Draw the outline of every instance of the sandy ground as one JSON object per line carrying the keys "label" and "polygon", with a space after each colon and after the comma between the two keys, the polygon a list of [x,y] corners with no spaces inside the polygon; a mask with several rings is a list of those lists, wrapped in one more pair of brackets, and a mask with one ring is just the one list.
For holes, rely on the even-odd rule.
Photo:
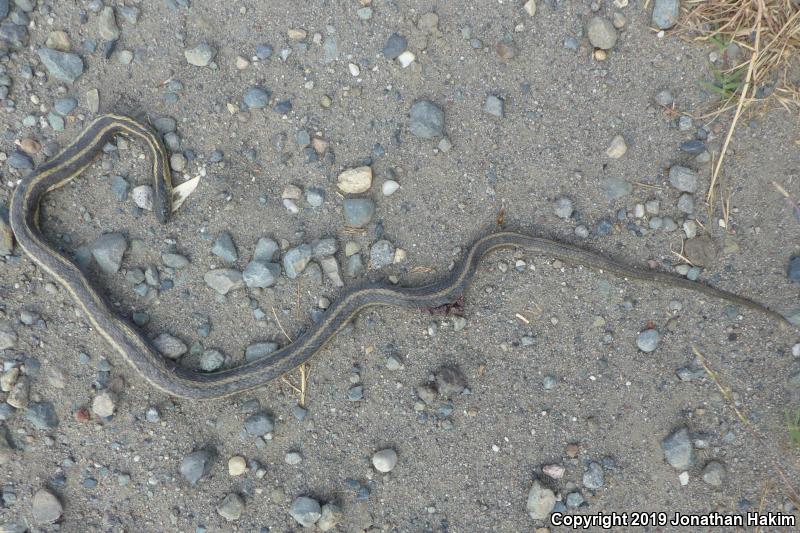
{"label": "sandy ground", "polygon": [[[220,299],[203,281],[203,273],[220,264],[210,249],[220,231],[232,234],[244,269],[259,238],[267,236],[294,246],[323,237],[337,238],[340,269],[346,240],[358,242],[366,259],[377,232],[407,253],[406,262],[359,276],[416,285],[439,277],[474,237],[493,225],[501,209],[509,226],[579,244],[636,265],[677,266],[683,232],[629,232],[628,223],[645,227],[652,215],[619,222],[617,212],[656,199],[662,216],[699,219],[719,251],[700,279],[786,310],[797,304],[798,288],[785,277],[789,256],[797,252],[798,222],[770,185],[772,179],[798,194],[797,119],[777,110],[740,125],[723,172],[732,207],[728,230],[719,226],[719,205],[710,214],[703,203],[711,168],[678,150],[696,131],[682,132],[653,98],[664,88],[674,93],[677,112],[702,114],[713,102],[698,82],[708,78],[708,49],[651,31],[642,1],[621,9],[602,2],[598,15],[623,12],[628,21],[606,62],[595,61],[582,29],[592,13],[586,2],[541,3],[533,18],[516,2],[375,1],[369,21],[358,17],[358,1],[312,3],[193,0],[190,8],[159,1],[127,2],[142,11],[135,25],[116,15],[122,34],[110,59],[104,59],[97,15],[85,1],[40,3],[30,14],[29,43],[4,58],[16,106],[0,114],[5,135],[0,150],[10,155],[23,137],[66,145],[91,117],[84,94],[98,88],[101,111],[133,112],[149,120],[174,117],[182,149],[195,153],[176,183],[205,171],[196,191],[166,226],[113,198],[106,175],[124,175],[133,186],[149,182],[141,146],[125,144],[44,203],[42,226],[51,243],[73,252],[106,232],[119,231],[142,245],[127,251],[119,274],[89,273],[123,315],[148,312],[147,335],[169,332],[190,345],[199,341],[228,355],[233,366],[242,360],[244,347],[256,341],[286,342],[271,308],[292,337],[305,328],[321,295],[334,300],[340,290],[307,274],[258,293],[239,289]],[[586,502],[568,514],[647,511],[693,513],[763,511],[797,513],[776,464],[795,482],[798,452],[788,439],[784,413],[798,407],[798,359],[791,354],[798,335],[747,309],[729,310],[725,303],[508,250],[486,258],[465,298],[466,328],[455,332],[452,319],[392,308],[367,311],[311,362],[304,421],[292,414],[299,397],[282,381],[233,398],[207,402],[177,400],[152,389],[89,327],[66,292],[46,287],[53,281],[18,250],[0,264],[0,312],[19,340],[1,353],[7,369],[35,357],[41,368],[30,370],[31,402],[53,402],[60,424],[48,430],[36,429],[19,409],[3,423],[14,452],[3,466],[0,523],[43,531],[301,531],[289,511],[294,498],[306,495],[341,507],[340,531],[531,531],[551,523],[529,517],[525,501],[536,478],[562,499],[577,491]],[[371,163],[376,216],[361,234],[346,231],[335,179],[342,169]],[[52,30],[64,30],[86,67],[74,84],[50,80],[36,53]],[[123,271],[153,264],[173,245],[192,262],[174,276],[174,288],[139,297]],[[451,151],[409,134],[409,108],[423,98],[442,107]],[[661,440],[681,426],[703,441],[684,486],[662,451]],[[421,405],[416,391],[442,365],[458,366],[466,376],[470,393]],[[113,418],[79,421],[74,414],[98,395],[98,370],[107,364],[119,390]],[[694,216],[681,215],[666,170],[685,163],[701,175]],[[242,404],[256,398],[276,422],[268,440],[244,433]],[[681,382],[675,370],[693,363],[692,345],[701,350],[735,399],[728,402],[708,375]],[[210,473],[191,486],[178,471],[184,456],[208,445],[217,451]],[[32,498],[42,487],[58,497],[64,510],[56,524],[35,525]],[[280,201],[284,188],[291,184],[326,191],[322,208],[298,200],[299,214],[290,214]],[[239,108],[247,88],[271,88],[273,101],[291,100],[292,112]],[[406,69],[382,56],[385,41],[395,32],[405,35],[417,60]],[[80,100],[61,133],[38,121],[66,94]],[[301,128],[328,143],[327,154],[309,164],[294,138]],[[217,49],[215,68],[187,65],[183,52],[204,41]],[[384,447],[396,450],[399,462],[388,475],[375,471],[369,458]],[[215,509],[232,492],[246,503],[240,518],[228,522]],[[610,201],[602,187],[607,177],[620,177],[635,185],[629,195]],[[651,326],[663,336],[652,354],[637,350],[636,335]],[[728,473],[719,487],[703,481],[703,468],[712,459],[721,462]],[[273,57],[237,70],[236,56],[251,59],[262,42],[274,46]],[[0,201],[7,204],[19,173],[3,163]],[[583,483],[590,462],[603,464],[603,484],[592,491]],[[227,462],[234,454],[246,457],[252,468],[242,476],[229,476]],[[506,101],[503,119],[481,111],[490,93]],[[616,134],[624,135],[629,150],[618,160],[604,154]],[[709,151],[718,153],[727,122],[710,124]],[[555,215],[553,201],[570,197],[576,212],[568,221]],[[315,34],[337,41],[336,60],[327,63]],[[510,38],[518,51],[509,61],[499,58],[494,45]],[[417,28],[422,13],[438,13],[438,33]],[[24,309],[41,314],[45,327],[18,322]],[[381,195],[380,184],[393,177],[402,187],[389,198]],[[165,100],[169,79],[183,83],[176,102]],[[555,463],[566,469],[562,479],[550,479],[541,468]],[[348,388],[363,384],[364,400],[348,402]],[[476,50],[465,37],[466,26],[484,45]],[[288,38],[290,27],[307,30],[301,42]],[[117,56],[127,49],[135,54],[131,65],[121,64]],[[386,368],[392,354],[404,363],[399,371]],[[213,325],[207,339],[196,332],[207,320]],[[610,235],[597,235],[602,220],[612,223]],[[581,42],[577,51],[563,46],[569,35]],[[251,297],[268,317],[254,319]],[[734,406],[748,415],[753,431],[740,421]],[[300,452],[300,464],[286,464],[288,452]],[[160,412],[160,422],[145,419],[151,406]],[[588,239],[574,235],[578,224],[590,229]],[[209,162],[214,149],[225,153],[222,163]],[[88,38],[99,42],[92,54],[81,43]],[[276,151],[274,135],[286,134],[284,147]],[[37,73],[30,80],[20,74],[26,64]],[[667,532],[670,526],[628,529]]]}

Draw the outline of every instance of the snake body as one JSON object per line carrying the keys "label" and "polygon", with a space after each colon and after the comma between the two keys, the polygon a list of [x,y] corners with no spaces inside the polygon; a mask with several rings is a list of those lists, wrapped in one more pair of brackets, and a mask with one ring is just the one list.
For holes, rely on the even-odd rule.
{"label": "snake body", "polygon": [[320,321],[307,330],[291,344],[264,357],[237,367],[210,373],[195,372],[161,356],[150,340],[126,320],[118,316],[72,260],[47,244],[39,228],[38,219],[41,198],[48,192],[67,183],[93,162],[105,144],[118,134],[143,142],[150,152],[154,185],[153,208],[159,222],[166,222],[171,212],[171,179],[167,154],[158,136],[147,126],[129,117],[118,115],[103,115],[92,121],[76,139],[60,153],[23,179],[13,192],[10,211],[10,223],[19,245],[35,263],[59,282],[71,295],[92,325],[121,356],[150,384],[168,394],[189,399],[211,399],[225,397],[260,386],[286,373],[314,356],[362,309],[372,306],[395,306],[407,308],[437,307],[456,301],[470,283],[483,256],[495,250],[514,247],[553,257],[569,263],[609,272],[618,276],[697,292],[762,312],[779,321],[786,321],[782,315],[753,300],[704,284],[662,272],[636,268],[571,244],[513,232],[500,231],[478,238],[444,279],[421,287],[404,287],[371,283],[347,289],[328,308]]}

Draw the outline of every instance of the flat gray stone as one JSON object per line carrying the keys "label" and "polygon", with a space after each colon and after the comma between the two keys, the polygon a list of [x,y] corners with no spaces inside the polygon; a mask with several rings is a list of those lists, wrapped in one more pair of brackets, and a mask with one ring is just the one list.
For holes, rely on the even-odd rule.
{"label": "flat gray stone", "polygon": [[51,402],[38,402],[36,403],[31,403],[27,409],[26,414],[26,419],[34,425],[37,429],[44,430],[52,429],[58,426],[59,422],[54,406]]}
{"label": "flat gray stone", "polygon": [[413,135],[419,138],[426,139],[433,139],[444,136],[444,113],[442,109],[432,102],[425,100],[420,100],[413,104],[410,111],[410,130]]}
{"label": "flat gray stone", "polygon": [[678,165],[670,167],[669,176],[669,181],[672,186],[683,192],[693,193],[696,192],[698,185],[698,175],[691,169]]}
{"label": "flat gray stone", "polygon": [[655,0],[652,15],[652,21],[653,25],[660,29],[664,30],[672,28],[678,21],[680,9],[680,0]]}
{"label": "flat gray stone", "polygon": [[268,90],[260,87],[252,87],[245,92],[243,99],[245,106],[251,109],[267,108],[271,94]]}
{"label": "flat gray stone", "polygon": [[32,503],[32,512],[34,523],[42,525],[55,523],[61,516],[63,512],[63,508],[61,503],[58,498],[46,489],[40,489],[34,495]]}
{"label": "flat gray stone", "polygon": [[162,333],[152,340],[153,344],[160,353],[166,357],[172,359],[178,359],[188,351],[188,348],[184,342],[168,333]]}
{"label": "flat gray stone", "polygon": [[556,501],[554,492],[550,489],[544,486],[537,480],[533,484],[529,492],[526,505],[526,509],[532,519],[537,520],[546,520],[550,515],[555,505]]}
{"label": "flat gray stone", "polygon": [[112,274],[117,273],[121,265],[123,256],[128,246],[125,237],[119,233],[108,233],[102,235],[92,243],[91,248],[92,255],[101,270],[107,274]]}
{"label": "flat gray stone", "polygon": [[587,24],[587,34],[590,42],[594,47],[606,50],[613,48],[616,43],[618,35],[616,30],[610,21],[601,17],[593,16]]}
{"label": "flat gray stone", "polygon": [[662,440],[661,446],[664,452],[667,462],[674,468],[678,470],[685,470],[691,467],[695,461],[694,451],[692,445],[688,429],[684,427],[678,429]]}
{"label": "flat gray stone", "polygon": [[73,53],[62,52],[46,48],[39,48],[38,53],[39,57],[51,76],[61,81],[72,83],[83,74],[84,67],[83,62],[79,56]]}
{"label": "flat gray stone", "polygon": [[208,450],[198,450],[187,455],[183,460],[180,467],[180,473],[191,485],[195,485],[200,479],[210,473],[215,456],[215,454]]}
{"label": "flat gray stone", "polygon": [[280,275],[280,266],[275,263],[267,263],[255,260],[249,263],[242,274],[243,280],[247,287],[254,288],[265,288],[273,286]]}
{"label": "flat gray stone", "polygon": [[278,344],[274,342],[258,342],[247,347],[245,351],[245,361],[250,362],[263,357],[277,350],[278,348]]}
{"label": "flat gray stone", "polygon": [[292,503],[289,513],[296,521],[304,527],[312,527],[321,517],[321,507],[318,501],[312,498],[304,496],[302,496],[295,499]]}
{"label": "flat gray stone", "polygon": [[380,269],[393,263],[395,252],[395,248],[393,244],[386,240],[379,240],[370,247],[370,265],[372,269]]}
{"label": "flat gray stone", "polygon": [[215,56],[217,52],[215,48],[214,48],[207,43],[202,43],[192,48],[184,51],[184,55],[187,62],[191,65],[201,67],[208,66]]}
{"label": "flat gray stone", "polygon": [[488,95],[485,101],[483,108],[484,113],[500,118],[504,118],[504,100],[498,96],[492,95]]}
{"label": "flat gray stone", "polygon": [[291,279],[296,279],[305,269],[312,256],[312,247],[306,243],[291,249],[284,254],[283,261],[284,270],[287,276]]}
{"label": "flat gray stone", "polygon": [[224,295],[231,291],[243,288],[244,284],[242,272],[232,269],[215,269],[207,272],[204,276],[204,280],[208,286],[220,294]]}
{"label": "flat gray stone", "polygon": [[245,509],[245,504],[242,498],[238,494],[230,493],[225,497],[216,510],[219,515],[228,521],[234,521],[240,518]]}
{"label": "flat gray stone", "polygon": [[212,253],[227,263],[235,263],[238,258],[238,253],[232,238],[229,233],[223,231],[217,238],[212,248]]}
{"label": "flat gray stone", "polygon": [[375,205],[372,200],[365,198],[349,198],[344,200],[343,205],[345,223],[349,226],[359,228],[364,226],[370,222],[375,212]]}
{"label": "flat gray stone", "polygon": [[265,263],[269,263],[273,261],[276,253],[280,248],[275,240],[268,238],[260,238],[257,242],[253,256],[253,261],[260,261]]}

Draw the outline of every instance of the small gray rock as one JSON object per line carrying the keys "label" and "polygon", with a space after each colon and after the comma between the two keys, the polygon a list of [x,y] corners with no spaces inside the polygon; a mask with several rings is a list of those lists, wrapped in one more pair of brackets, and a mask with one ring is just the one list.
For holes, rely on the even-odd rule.
{"label": "small gray rock", "polygon": [[278,344],[274,342],[260,342],[252,344],[245,349],[245,361],[250,362],[263,357],[277,350],[278,348]]}
{"label": "small gray rock", "polygon": [[386,240],[379,240],[370,247],[370,267],[377,270],[389,265],[393,263],[395,252],[395,248],[393,244]]}
{"label": "small gray rock", "polygon": [[573,205],[570,199],[565,197],[561,197],[556,200],[554,206],[555,214],[559,217],[565,219],[569,219],[573,212]]}
{"label": "small gray rock", "polygon": [[216,239],[212,248],[212,253],[227,263],[235,263],[238,258],[238,253],[232,238],[229,233],[223,232]]}
{"label": "small gray rock", "polygon": [[55,523],[61,516],[63,512],[63,508],[61,503],[58,498],[46,489],[40,489],[34,495],[32,503],[32,513],[34,523],[43,525]]}
{"label": "small gray rock", "polygon": [[694,453],[688,429],[684,427],[678,429],[662,440],[661,446],[664,452],[667,462],[674,468],[678,470],[685,470],[691,467],[695,461]]}
{"label": "small gray rock", "polygon": [[413,104],[410,111],[410,130],[412,134],[419,138],[426,139],[433,139],[444,136],[444,111],[432,102],[425,100],[420,100]]}
{"label": "small gray rock", "polygon": [[280,248],[278,244],[274,240],[267,238],[260,238],[257,243],[254,251],[253,260],[268,263],[272,262],[276,253]]}
{"label": "small gray rock", "polygon": [[275,263],[266,263],[254,260],[249,263],[242,274],[243,280],[247,287],[254,288],[265,288],[273,286],[280,275],[280,266]]}
{"label": "small gray rock", "polygon": [[305,269],[312,256],[312,247],[306,243],[291,249],[284,254],[283,261],[284,270],[287,276],[291,279],[296,279]]}
{"label": "small gray rock", "polygon": [[175,253],[162,253],[161,257],[164,264],[168,267],[176,269],[181,269],[185,267],[189,264],[189,260],[185,256]]}
{"label": "small gray rock", "polygon": [[239,271],[232,269],[215,269],[207,272],[204,276],[204,280],[208,286],[220,294],[225,296],[229,291],[244,288],[243,274]]}
{"label": "small gray rock", "polygon": [[383,49],[383,53],[386,58],[390,60],[396,60],[407,48],[407,39],[403,36],[397,33],[393,33],[388,39]]}
{"label": "small gray rock", "polygon": [[191,485],[195,485],[200,479],[210,473],[216,455],[209,450],[202,449],[191,453],[184,458],[180,467],[180,473]]}
{"label": "small gray rock", "polygon": [[604,485],[604,474],[602,466],[598,463],[593,461],[589,463],[588,467],[583,476],[583,486],[592,490],[596,490],[600,488]]}
{"label": "small gray rock", "polygon": [[72,97],[66,97],[57,99],[54,103],[54,107],[55,111],[62,115],[68,115],[76,108],[78,103],[76,99]]}
{"label": "small gray rock", "polygon": [[321,507],[319,502],[312,498],[304,496],[302,496],[295,499],[292,503],[289,513],[296,521],[304,527],[311,527],[321,518]]}
{"label": "small gray rock", "polygon": [[504,100],[498,96],[492,95],[488,95],[486,99],[483,107],[483,111],[488,114],[496,117],[503,118],[504,116]]}
{"label": "small gray rock", "polygon": [[727,476],[727,472],[725,467],[720,461],[711,461],[704,467],[702,475],[704,481],[711,486],[718,487],[723,484]]}
{"label": "small gray rock", "polygon": [[526,505],[526,509],[532,519],[537,520],[546,520],[550,515],[555,505],[556,501],[554,492],[550,489],[544,486],[537,480],[535,480],[529,492]]}
{"label": "small gray rock", "polygon": [[127,248],[127,242],[124,236],[119,233],[108,233],[102,235],[91,244],[91,252],[100,269],[107,274],[112,274],[117,273],[121,265],[123,256]]}
{"label": "small gray rock", "polygon": [[322,258],[334,255],[338,250],[338,244],[335,238],[328,238],[324,239],[316,240],[312,243],[312,257],[318,260]]}
{"label": "small gray rock", "polygon": [[338,523],[342,520],[343,514],[340,508],[335,503],[327,503],[322,506],[320,519],[316,523],[317,527],[324,532],[334,529]]}
{"label": "small gray rock", "polygon": [[655,101],[658,105],[666,107],[672,105],[674,101],[674,96],[670,91],[665,89],[657,93],[655,97]]}
{"label": "small gray rock", "polygon": [[253,109],[265,108],[268,104],[271,95],[269,91],[260,87],[252,87],[245,92],[243,99],[244,103],[248,108]]}
{"label": "small gray rock", "polygon": [[680,0],[655,0],[652,15],[652,23],[659,29],[665,30],[673,27],[676,23],[678,19],[680,10]]}
{"label": "small gray rock", "polygon": [[594,15],[587,24],[587,34],[590,42],[594,47],[606,50],[613,48],[617,40],[617,32],[612,23],[605,19]]}
{"label": "small gray rock", "polygon": [[228,521],[234,521],[239,519],[244,511],[245,507],[245,503],[239,495],[235,493],[231,493],[227,495],[216,509],[219,515]]}
{"label": "small gray rock", "polygon": [[274,427],[274,423],[271,417],[267,414],[263,412],[259,412],[246,418],[244,422],[245,430],[249,435],[259,437],[271,432]]}
{"label": "small gray rock", "polygon": [[37,429],[44,430],[52,429],[58,426],[59,422],[54,406],[51,402],[39,402],[37,403],[31,403],[27,409],[26,414],[26,419],[32,423]]}
{"label": "small gray rock", "polygon": [[603,180],[602,185],[604,192],[609,200],[615,200],[631,194],[633,187],[630,183],[622,178],[616,177],[609,177]]}
{"label": "small gray rock", "polygon": [[660,333],[655,329],[646,329],[639,333],[636,340],[637,347],[644,352],[648,353],[654,351],[657,347],[661,337]]}
{"label": "small gray rock", "polygon": [[363,261],[360,254],[355,254],[347,258],[345,268],[345,274],[347,277],[354,278],[361,274],[364,269]]}
{"label": "small gray rock", "polygon": [[398,458],[396,451],[390,448],[388,449],[384,449],[377,452],[372,456],[372,463],[376,470],[382,473],[386,473],[392,471],[395,466],[396,466]]}
{"label": "small gray rock", "polygon": [[219,350],[214,349],[204,351],[199,360],[199,367],[205,372],[213,372],[221,368],[225,360],[225,356]]}
{"label": "small gray rock", "polygon": [[800,284],[800,255],[795,255],[790,257],[787,269],[787,275],[790,281]]}
{"label": "small gray rock", "polygon": [[461,370],[455,367],[445,366],[441,366],[435,373],[435,377],[438,393],[446,398],[457,394],[461,394],[467,386],[467,379]]}
{"label": "small gray rock", "polygon": [[693,193],[696,192],[698,185],[698,175],[691,169],[678,165],[670,167],[669,176],[669,181],[672,186],[683,192]]}
{"label": "small gray rock", "polygon": [[167,333],[162,333],[152,340],[153,344],[160,353],[166,357],[172,359],[177,359],[187,352],[188,348],[184,342],[177,338]]}
{"label": "small gray rock", "polygon": [[184,55],[187,62],[191,65],[202,67],[208,66],[217,53],[215,48],[206,43],[201,43],[195,47],[184,51]]}
{"label": "small gray rock", "polygon": [[375,205],[372,200],[364,198],[349,198],[344,200],[343,207],[345,222],[348,226],[359,228],[368,224],[374,215],[375,211]]}
{"label": "small gray rock", "polygon": [[33,160],[26,154],[18,150],[12,152],[7,161],[8,165],[12,168],[19,170],[30,170],[34,168]]}
{"label": "small gray rock", "polygon": [[82,75],[84,67],[82,60],[78,55],[72,53],[62,52],[46,48],[39,48],[38,53],[39,57],[51,76],[61,81],[72,83]]}
{"label": "small gray rock", "polygon": [[121,33],[116,21],[114,10],[112,7],[106,6],[100,12],[98,19],[100,37],[107,41],[113,41],[119,38]]}

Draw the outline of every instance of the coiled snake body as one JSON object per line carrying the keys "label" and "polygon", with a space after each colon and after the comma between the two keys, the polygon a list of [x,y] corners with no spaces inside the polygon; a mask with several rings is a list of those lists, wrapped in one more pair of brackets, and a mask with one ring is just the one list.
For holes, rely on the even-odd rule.
{"label": "coiled snake body", "polygon": [[323,348],[358,312],[366,307],[382,305],[410,308],[437,307],[453,302],[461,295],[473,277],[480,259],[489,252],[502,248],[517,247],[572,263],[606,271],[619,276],[698,292],[762,312],[780,321],[786,321],[782,315],[750,299],[707,285],[662,272],[645,270],[629,266],[590,251],[569,244],[514,232],[495,232],[476,240],[463,258],[444,279],[422,287],[400,287],[383,284],[367,284],[345,290],[327,310],[321,320],[289,345],[264,357],[237,367],[212,373],[195,372],[161,356],[148,338],[114,312],[73,261],[46,243],[38,225],[39,202],[46,193],[67,183],[92,163],[105,144],[118,134],[142,141],[150,151],[154,184],[153,210],[161,223],[166,222],[171,212],[171,180],[167,154],[158,136],[147,126],[126,116],[104,115],[96,119],[64,150],[23,179],[13,192],[10,213],[10,223],[19,245],[35,263],[57,280],[72,296],[93,326],[145,380],[162,391],[175,396],[194,399],[220,398],[257,387],[284,374],[306,361]]}

